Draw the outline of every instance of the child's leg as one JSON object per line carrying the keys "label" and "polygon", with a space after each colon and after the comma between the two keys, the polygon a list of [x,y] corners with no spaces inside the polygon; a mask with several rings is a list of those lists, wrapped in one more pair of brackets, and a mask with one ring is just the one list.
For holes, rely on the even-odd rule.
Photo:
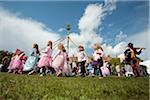
{"label": "child's leg", "polygon": [[43,68],[40,68],[40,76],[44,76],[45,74],[45,69],[46,71],[45,67],[41,67]]}
{"label": "child's leg", "polygon": [[86,73],[85,68],[85,61],[82,61],[81,64],[81,72],[84,77],[85,75],[85,71]]}
{"label": "child's leg", "polygon": [[99,72],[101,76],[102,78],[103,76],[102,71],[100,65],[99,68]]}

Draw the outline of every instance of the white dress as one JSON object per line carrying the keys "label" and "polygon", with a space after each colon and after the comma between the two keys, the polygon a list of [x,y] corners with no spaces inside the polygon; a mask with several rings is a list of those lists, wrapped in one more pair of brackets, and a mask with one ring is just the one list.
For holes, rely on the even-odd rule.
{"label": "white dress", "polygon": [[64,63],[63,74],[66,75],[71,75],[72,73],[71,67],[68,63],[67,58],[67,54],[68,53],[64,52],[64,59],[65,57]]}

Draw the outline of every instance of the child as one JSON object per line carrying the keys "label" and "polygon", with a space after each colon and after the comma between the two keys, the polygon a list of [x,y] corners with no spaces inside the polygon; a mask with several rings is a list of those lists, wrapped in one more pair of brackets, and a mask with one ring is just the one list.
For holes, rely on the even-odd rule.
{"label": "child", "polygon": [[94,44],[94,48],[93,59],[94,60],[93,63],[94,71],[94,75],[96,75],[97,70],[98,70],[101,76],[100,78],[103,77],[102,70],[101,72],[101,68],[103,65],[103,60],[104,52],[102,48],[99,44]]}
{"label": "child", "polygon": [[21,51],[18,49],[17,48],[14,54],[13,54],[11,58],[11,62],[9,64],[8,69],[8,73],[11,73],[13,71],[12,66],[16,55],[18,55]]}
{"label": "child", "polygon": [[93,66],[92,68],[92,63],[89,63],[88,67],[87,68],[87,73],[89,76],[93,76],[94,70]]}
{"label": "child", "polygon": [[22,67],[23,68],[22,64],[23,64],[21,59],[24,55],[24,53],[23,52],[19,50],[17,54],[15,56],[12,64],[11,69],[13,72],[14,73],[20,73],[21,75],[22,71]]}
{"label": "child", "polygon": [[26,57],[24,52],[22,52],[20,56],[21,63],[19,67],[17,69],[18,73],[21,74],[22,74],[24,65],[27,59],[27,55]]}
{"label": "child", "polygon": [[59,45],[58,43],[58,49],[56,53],[53,58],[53,68],[55,69],[56,73],[56,74],[58,77],[62,75],[63,68],[65,63],[65,55],[63,49],[64,51],[64,45],[60,43]]}
{"label": "child", "polygon": [[85,64],[87,59],[87,57],[84,51],[84,47],[80,45],[78,48],[79,48],[79,51],[77,55],[78,63],[79,68],[80,66],[80,71],[82,72],[80,72],[83,77],[85,77],[86,72],[85,68]]}
{"label": "child", "polygon": [[115,70],[116,68],[117,76],[120,77],[121,75],[121,70],[120,65],[116,65]]}
{"label": "child", "polygon": [[38,63],[38,67],[40,68],[40,76],[46,75],[44,74],[47,73],[52,64],[52,41],[48,41],[46,49],[40,52],[44,53],[41,57]]}
{"label": "child", "polygon": [[78,70],[77,67],[77,63],[78,62],[74,61],[72,63],[72,73],[73,75],[77,75]]}
{"label": "child", "polygon": [[33,70],[38,60],[40,54],[38,46],[38,44],[33,44],[33,48],[32,52],[31,52],[29,57],[25,63],[23,70],[24,71],[29,71]]}
{"label": "child", "polygon": [[108,68],[108,62],[106,60],[104,64],[101,68],[101,69],[103,77],[109,76],[110,74],[110,70]]}
{"label": "child", "polygon": [[65,57],[64,62],[63,74],[66,76],[70,76],[72,74],[71,67],[72,66],[68,66],[71,64],[68,64],[69,60],[68,62],[69,58],[68,60],[68,55],[66,51],[66,49],[63,50],[64,54],[64,59]]}

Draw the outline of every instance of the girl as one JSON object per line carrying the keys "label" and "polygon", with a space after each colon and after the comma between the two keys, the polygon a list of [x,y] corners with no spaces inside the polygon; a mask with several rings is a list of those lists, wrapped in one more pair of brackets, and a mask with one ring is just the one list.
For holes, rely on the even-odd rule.
{"label": "girl", "polygon": [[13,54],[11,58],[11,62],[9,63],[8,72],[9,73],[11,73],[13,71],[12,67],[16,54],[17,56],[20,52],[19,48],[18,50],[17,48],[14,54]]}
{"label": "girl", "polygon": [[71,64],[68,64],[69,58],[68,60],[68,55],[66,51],[66,49],[63,50],[64,54],[64,63],[63,74],[66,76],[70,76],[72,71],[71,68],[71,66],[68,66]]}
{"label": "girl", "polygon": [[94,44],[94,47],[93,60],[94,74],[95,76],[97,71],[98,70],[101,76],[102,77],[103,77],[102,70],[101,72],[101,68],[103,65],[103,60],[104,52],[102,48],[99,44]]}
{"label": "girl", "polygon": [[85,67],[85,65],[87,58],[87,57],[84,51],[84,47],[80,45],[79,48],[78,46],[79,51],[77,55],[78,63],[79,68],[80,67],[81,74],[84,78],[86,73]]}
{"label": "girl", "polygon": [[38,60],[40,54],[38,46],[39,45],[35,43],[34,45],[33,43],[33,48],[32,52],[31,52],[29,57],[25,63],[23,70],[24,71],[29,71],[33,70]]}
{"label": "girl", "polygon": [[22,58],[24,55],[24,53],[20,51],[17,51],[19,52],[15,55],[11,68],[14,74],[15,73],[20,73],[21,75],[23,67],[22,65],[23,63],[22,62]]}
{"label": "girl", "polygon": [[64,51],[64,45],[60,43],[59,45],[58,43],[58,49],[56,55],[54,55],[53,60],[53,68],[55,69],[56,73],[56,74],[58,77],[62,75],[62,71],[65,63],[65,55],[63,49]]}
{"label": "girl", "polygon": [[104,64],[101,68],[101,69],[103,77],[109,76],[110,74],[110,70],[108,68],[108,62],[106,60]]}
{"label": "girl", "polygon": [[48,41],[47,46],[45,50],[41,51],[43,54],[40,59],[38,63],[38,67],[40,68],[40,76],[46,75],[44,74],[47,73],[50,67],[51,67],[52,61],[52,41]]}

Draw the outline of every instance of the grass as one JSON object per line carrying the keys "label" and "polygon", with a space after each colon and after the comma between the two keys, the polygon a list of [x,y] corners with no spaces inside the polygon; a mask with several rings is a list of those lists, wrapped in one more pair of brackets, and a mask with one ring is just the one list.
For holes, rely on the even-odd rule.
{"label": "grass", "polygon": [[121,78],[114,77],[110,77],[102,79],[98,79],[98,77],[93,77],[95,78],[89,77],[84,78],[78,77],[55,77],[51,75],[42,77],[39,77],[39,75],[34,75],[30,76],[24,75],[17,75],[5,73],[0,73],[0,100],[149,100],[149,78],[147,77],[130,78],[120,77]]}

